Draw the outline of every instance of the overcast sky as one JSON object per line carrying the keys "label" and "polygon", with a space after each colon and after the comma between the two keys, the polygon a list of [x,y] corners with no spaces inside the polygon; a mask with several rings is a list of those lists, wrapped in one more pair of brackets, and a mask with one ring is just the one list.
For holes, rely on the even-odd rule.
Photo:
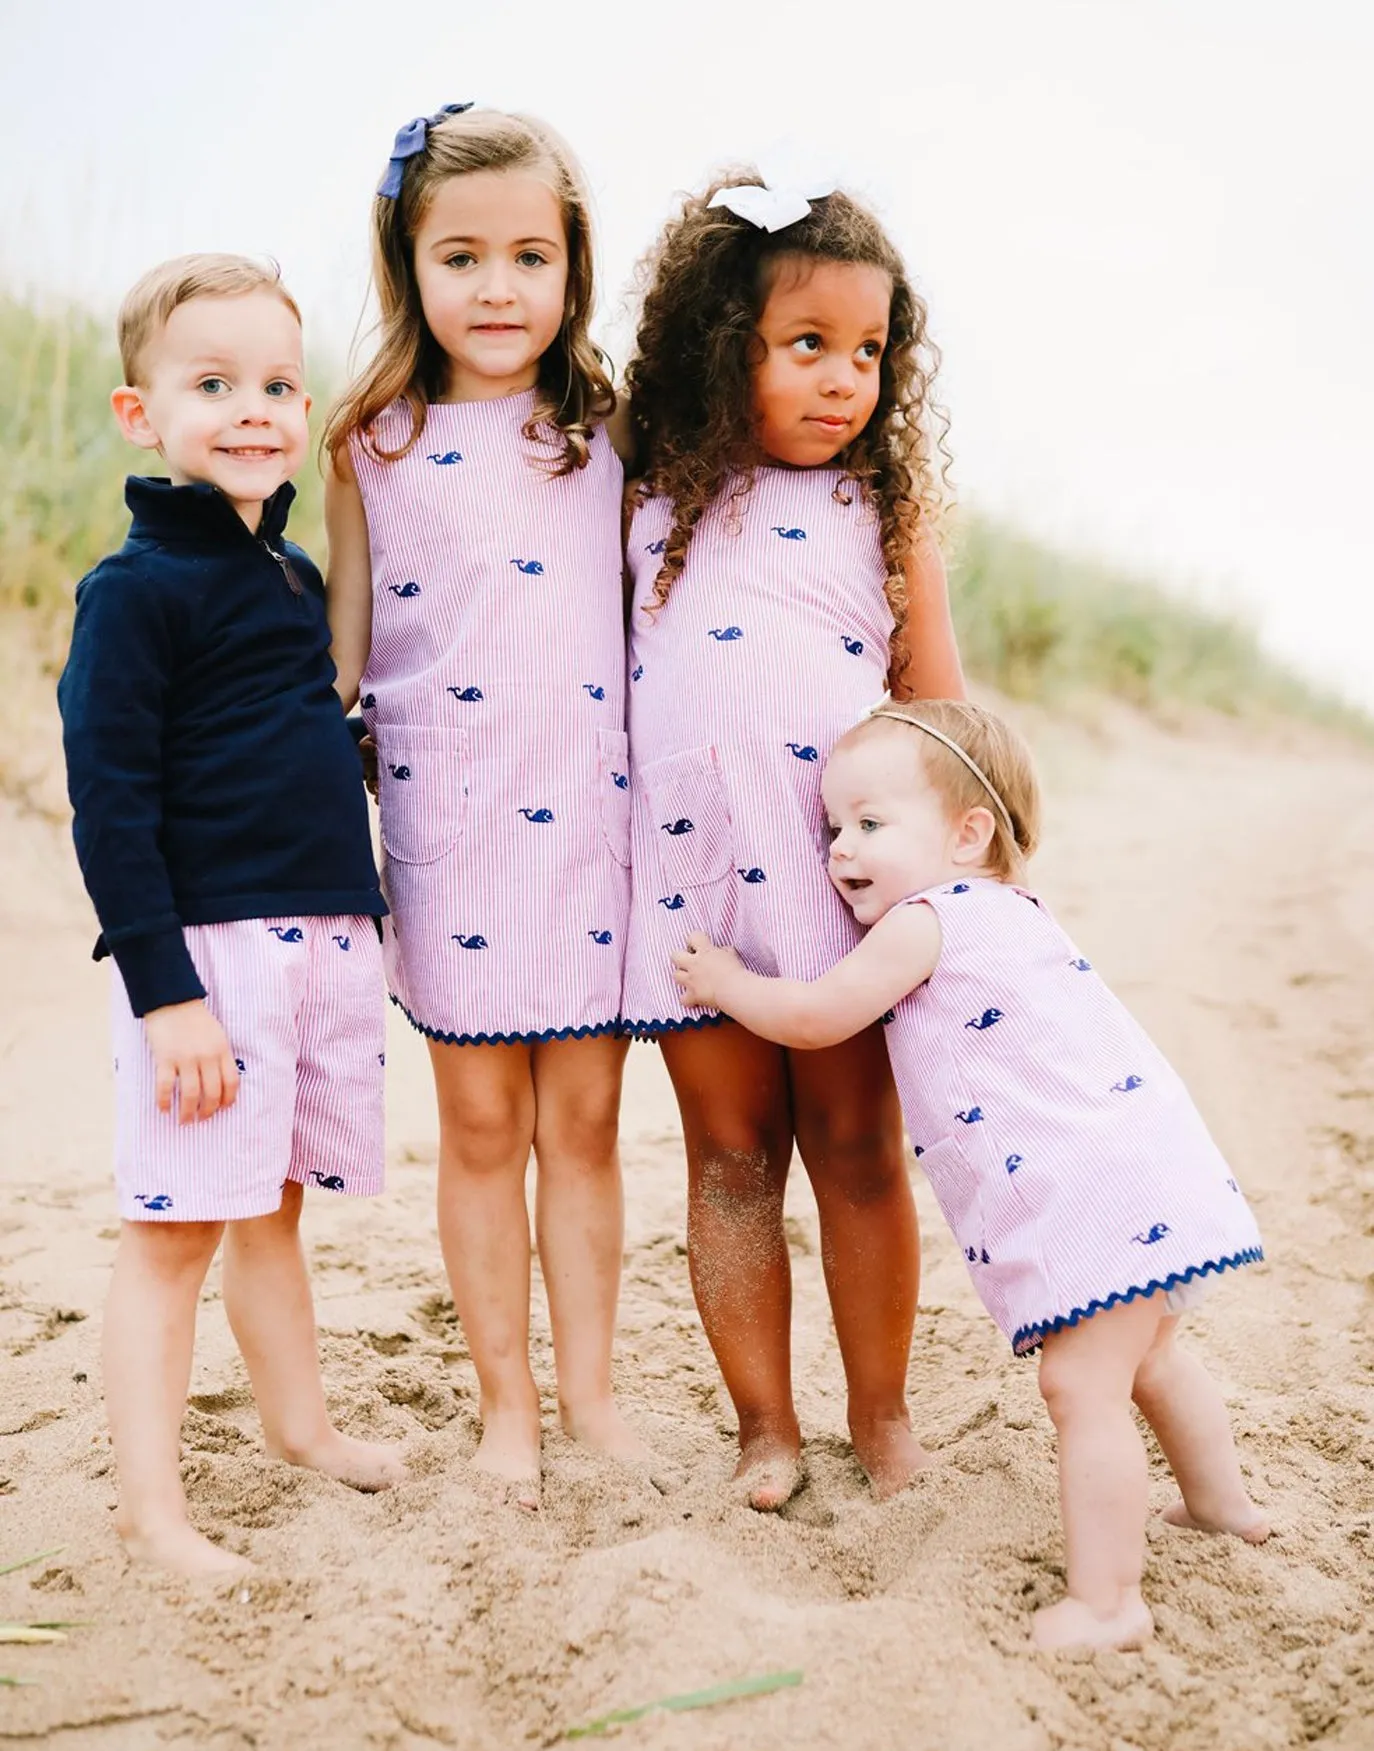
{"label": "overcast sky", "polygon": [[1356,0],[884,0],[766,5],[760,0],[528,1],[202,0],[71,0],[50,7],[0,0],[0,274],[10,286],[66,290],[111,311],[124,287],[155,259],[195,247],[272,253],[304,304],[317,352],[344,353],[365,298],[367,205],[397,127],[414,115],[466,97],[543,115],[567,136],[589,171],[601,222],[603,337],[624,360],[624,287],[677,192],[698,185],[715,164],[760,156],[776,170],[832,176],[880,207],[931,305],[961,497],[1078,548],[1109,555],[1251,613],[1274,648],[1318,677],[1374,704],[1374,545],[1368,537],[1374,384],[1374,127],[1374,8]]}

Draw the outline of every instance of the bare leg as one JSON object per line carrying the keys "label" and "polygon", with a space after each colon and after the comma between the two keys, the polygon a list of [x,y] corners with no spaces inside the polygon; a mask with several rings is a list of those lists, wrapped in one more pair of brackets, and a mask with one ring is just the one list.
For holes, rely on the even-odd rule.
{"label": "bare leg", "polygon": [[535,1127],[535,1100],[528,1046],[451,1046],[430,1041],[439,1111],[438,1227],[453,1300],[467,1338],[479,1382],[483,1432],[473,1465],[499,1479],[507,1496],[531,1511],[539,1506],[540,1405],[529,1361],[530,1240],[524,1183]]}
{"label": "bare leg", "polygon": [[1176,1345],[1177,1317],[1164,1317],[1155,1340],[1137,1371],[1134,1384],[1134,1401],[1155,1434],[1180,1487],[1182,1499],[1165,1511],[1164,1518],[1172,1524],[1198,1530],[1233,1533],[1255,1544],[1269,1537],[1269,1522],[1259,1507],[1250,1499],[1243,1480],[1226,1407],[1217,1386],[1198,1359]]}
{"label": "bare leg", "polygon": [[104,1319],[103,1348],[105,1397],[121,1492],[115,1525],[132,1559],[183,1574],[220,1574],[241,1571],[249,1565],[209,1541],[190,1525],[179,1471],[180,1431],[190,1379],[198,1297],[223,1227],[218,1223],[125,1222],[122,1227]]}
{"label": "bare leg", "polygon": [[623,1249],[623,1194],[617,1142],[621,1086],[628,1042],[609,1038],[536,1043],[532,1056],[536,1104],[536,1233],[550,1312],[562,1426],[569,1435],[596,1450],[629,1462],[646,1462],[649,1453],[623,1419],[611,1392],[611,1362]]}
{"label": "bare leg", "polygon": [[793,1145],[783,1051],[730,1022],[714,1027],[665,1035],[660,1043],[681,1111],[688,1163],[688,1255],[697,1307],[739,1420],[741,1456],[736,1472],[756,1510],[775,1510],[787,1501],[800,1484],[800,1437],[790,1380],[791,1274],[783,1222],[783,1198]]}
{"label": "bare leg", "polygon": [[817,1199],[823,1263],[848,1389],[848,1421],[855,1452],[880,1500],[896,1493],[932,1461],[913,1433],[904,1392],[919,1288],[920,1258],[917,1218],[903,1151],[901,1115],[881,1029],[877,1027],[825,1051],[787,1053],[797,1141]]}
{"label": "bare leg", "polygon": [[394,1447],[348,1437],[331,1425],[325,1403],[310,1285],[298,1233],[304,1191],[298,1182],[286,1181],[279,1210],[271,1215],[227,1224],[223,1276],[226,1313],[248,1370],[270,1454],[319,1471],[361,1490],[385,1489],[405,1478],[405,1470]]}
{"label": "bare leg", "polygon": [[1154,1297],[1108,1309],[1045,1339],[1038,1381],[1058,1434],[1061,1507],[1065,1533],[1068,1598],[1037,1611],[1032,1634],[1040,1647],[1128,1648],[1141,1646],[1152,1635],[1153,1621],[1141,1593],[1148,1500],[1148,1475],[1145,1448],[1134,1418],[1131,1397],[1136,1374],[1160,1327],[1161,1298]]}

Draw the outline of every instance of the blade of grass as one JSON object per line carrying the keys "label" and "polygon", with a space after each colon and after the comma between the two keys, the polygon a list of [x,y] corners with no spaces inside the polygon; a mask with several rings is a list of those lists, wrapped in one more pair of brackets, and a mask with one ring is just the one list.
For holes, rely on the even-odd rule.
{"label": "blade of grass", "polygon": [[18,1624],[0,1624],[0,1644],[46,1644],[62,1642],[67,1639],[65,1634],[59,1631]]}
{"label": "blade of grass", "polygon": [[0,1674],[0,1687],[31,1687],[37,1682],[33,1680],[26,1680],[7,1675]]}
{"label": "blade of grass", "polygon": [[583,1726],[567,1730],[565,1738],[574,1739],[604,1735],[610,1727],[637,1721],[655,1712],[685,1712],[743,1698],[766,1694],[798,1685],[804,1680],[801,1671],[789,1671],[731,1681],[699,1691],[665,1698],[635,1708],[613,1712]]}
{"label": "blade of grass", "polygon": [[37,1563],[49,1557],[59,1554],[66,1547],[55,1547],[49,1550],[0,1566],[0,1577]]}

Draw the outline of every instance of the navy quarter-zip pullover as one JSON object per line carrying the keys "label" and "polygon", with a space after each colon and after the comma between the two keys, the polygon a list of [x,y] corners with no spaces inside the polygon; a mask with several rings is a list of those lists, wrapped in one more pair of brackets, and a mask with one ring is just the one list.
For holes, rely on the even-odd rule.
{"label": "navy quarter-zip pullover", "polygon": [[125,496],[134,521],[122,550],[98,564],[78,585],[71,649],[58,689],[78,860],[101,925],[95,956],[114,955],[136,1014],[205,995],[185,944],[182,926],[291,915],[383,915],[359,760],[335,691],[321,576],[302,550],[282,538],[294,490],[288,482],[267,502],[255,536],[215,487],[130,477]]}

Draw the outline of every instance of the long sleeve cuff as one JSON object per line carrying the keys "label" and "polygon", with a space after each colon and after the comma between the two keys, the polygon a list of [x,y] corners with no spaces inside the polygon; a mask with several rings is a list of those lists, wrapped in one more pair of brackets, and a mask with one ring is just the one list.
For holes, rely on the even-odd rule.
{"label": "long sleeve cuff", "polygon": [[96,950],[97,960],[107,953],[112,955],[122,977],[133,1013],[140,1017],[157,1008],[205,997],[206,993],[188,951],[181,927],[176,926],[122,938],[108,945],[103,937]]}

